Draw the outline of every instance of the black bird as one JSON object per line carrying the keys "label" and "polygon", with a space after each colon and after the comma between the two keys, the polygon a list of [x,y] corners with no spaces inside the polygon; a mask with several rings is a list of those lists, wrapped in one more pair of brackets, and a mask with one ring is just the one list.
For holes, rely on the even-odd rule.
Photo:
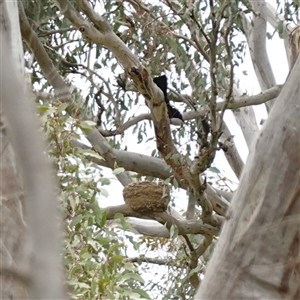
{"label": "black bird", "polygon": [[165,75],[161,75],[163,76],[155,77],[153,80],[156,85],[163,91],[164,95],[164,99],[166,103],[168,112],[168,115],[171,122],[172,123],[175,125],[181,125],[184,122],[183,119],[182,115],[177,109],[170,105],[169,100],[167,96],[167,79]]}

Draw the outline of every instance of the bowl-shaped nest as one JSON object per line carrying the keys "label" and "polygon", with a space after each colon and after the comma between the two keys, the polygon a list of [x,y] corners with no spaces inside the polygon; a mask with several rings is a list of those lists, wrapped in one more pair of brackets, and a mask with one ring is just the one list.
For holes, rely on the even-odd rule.
{"label": "bowl-shaped nest", "polygon": [[168,187],[165,183],[161,182],[158,183],[154,182],[145,181],[143,182],[135,182],[125,187],[123,191],[123,195],[125,203],[129,205],[131,209],[132,209],[141,213],[150,212],[161,212],[166,211],[167,207],[170,197],[170,191]]}

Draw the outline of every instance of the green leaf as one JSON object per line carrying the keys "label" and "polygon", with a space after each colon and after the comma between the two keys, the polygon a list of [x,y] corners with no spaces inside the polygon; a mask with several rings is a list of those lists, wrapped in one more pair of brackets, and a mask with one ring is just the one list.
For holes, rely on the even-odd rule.
{"label": "green leaf", "polygon": [[178,236],[178,230],[177,226],[173,224],[170,229],[170,238],[174,239],[175,238]]}
{"label": "green leaf", "polygon": [[177,152],[177,154],[173,154],[172,156],[172,160],[176,163],[178,163],[180,158],[180,156]]}
{"label": "green leaf", "polygon": [[83,217],[84,216],[80,214],[80,215],[77,216],[73,218],[70,224],[70,226],[71,228],[75,226],[82,221]]}
{"label": "green leaf", "polygon": [[151,299],[147,293],[143,290],[139,288],[136,288],[132,290],[137,293],[145,299],[147,299],[151,300]]}
{"label": "green leaf", "polygon": [[111,261],[112,260],[117,263],[121,263],[123,261],[124,257],[120,255],[115,255],[111,257]]}
{"label": "green leaf", "polygon": [[102,228],[106,223],[106,220],[108,211],[103,211],[102,214],[101,219],[99,223]]}
{"label": "green leaf", "polygon": [[107,245],[111,243],[111,239],[107,238],[108,237],[103,237],[103,236],[99,234],[99,235],[96,236],[95,239],[99,244],[103,246]]}
{"label": "green leaf", "polygon": [[66,110],[66,108],[70,105],[67,103],[62,103],[62,105],[61,103],[57,109],[58,112],[61,112]]}
{"label": "green leaf", "polygon": [[94,278],[91,283],[91,290],[94,294],[96,292],[97,284],[97,283]]}
{"label": "green leaf", "polygon": [[114,169],[113,172],[114,175],[117,175],[125,171],[126,170],[122,167],[121,167]]}
{"label": "green leaf", "polygon": [[109,185],[111,181],[110,180],[109,178],[104,177],[100,179],[101,185]]}
{"label": "green leaf", "polygon": [[278,24],[277,30],[280,37],[282,37],[284,29],[284,26],[283,21],[280,21]]}
{"label": "green leaf", "polygon": [[267,34],[266,34],[268,39],[271,40],[272,38],[272,33],[271,35],[268,31]]}
{"label": "green leaf", "polygon": [[71,207],[74,212],[76,207],[76,202],[74,198],[75,197],[69,196],[71,197],[68,197],[69,202]]}
{"label": "green leaf", "polygon": [[104,158],[94,151],[90,149],[81,150],[81,149],[79,150],[83,155],[93,157],[101,160],[105,160]]}
{"label": "green leaf", "polygon": [[178,182],[176,178],[174,177],[172,181],[173,186],[176,188],[178,188],[179,184],[178,186]]}
{"label": "green leaf", "polygon": [[92,258],[92,255],[89,253],[84,253],[80,256],[82,260],[84,260]]}
{"label": "green leaf", "polygon": [[80,287],[88,289],[91,287],[87,284],[82,282],[77,282],[77,285]]}
{"label": "green leaf", "polygon": [[[92,131],[93,129],[91,125],[90,126],[89,121],[82,121],[81,123],[80,121],[79,127],[84,131]],[[93,123],[95,124],[94,121]]]}
{"label": "green leaf", "polygon": [[168,45],[172,48],[174,52],[178,52],[177,51],[178,46],[174,39],[167,39],[167,41]]}
{"label": "green leaf", "polygon": [[39,105],[37,109],[38,113],[44,113],[50,109],[49,106],[43,105],[40,106]]}
{"label": "green leaf", "polygon": [[122,243],[117,243],[113,245],[109,248],[109,252],[112,253],[119,249],[119,248],[123,248],[124,246],[124,244]]}
{"label": "green leaf", "polygon": [[123,282],[125,282],[129,280],[135,280],[141,282],[143,284],[144,284],[144,280],[139,274],[135,273],[125,273],[125,274],[121,276],[120,281],[120,285]]}
{"label": "green leaf", "polygon": [[82,271],[82,267],[80,265],[76,265],[75,267],[71,269],[70,273],[71,275],[75,275],[77,273],[81,273]]}
{"label": "green leaf", "polygon": [[131,263],[126,263],[125,262],[124,267],[127,271],[134,271],[135,270],[135,266]]}
{"label": "green leaf", "polygon": [[107,190],[102,188],[99,189],[99,190],[102,196],[107,197],[109,195]]}
{"label": "green leaf", "polygon": [[218,168],[214,167],[210,167],[209,170],[214,173],[218,173],[216,174],[220,173],[220,170]]}
{"label": "green leaf", "polygon": [[171,152],[169,153],[165,156],[165,159],[167,160],[171,157],[173,153]]}
{"label": "green leaf", "polygon": [[122,227],[124,229],[126,229],[128,226],[125,219],[123,214],[119,213],[117,213],[114,215],[114,219],[119,219]]}

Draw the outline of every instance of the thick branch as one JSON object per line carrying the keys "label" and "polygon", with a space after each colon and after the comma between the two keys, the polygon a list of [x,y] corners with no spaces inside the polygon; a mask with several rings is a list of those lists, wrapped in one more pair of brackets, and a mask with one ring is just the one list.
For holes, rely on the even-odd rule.
{"label": "thick branch", "polygon": [[[276,85],[275,77],[274,76],[268,56],[266,48],[266,9],[266,5],[265,0],[255,1],[257,0],[250,0],[255,12],[259,14],[258,16],[254,16],[253,27],[250,32],[250,36],[247,36],[250,52],[255,72],[257,76],[261,89],[264,90],[268,89]],[[266,105],[269,111],[275,102],[273,100]]]}
{"label": "thick branch", "polygon": [[47,80],[54,88],[59,100],[63,102],[67,102],[71,103],[72,101],[71,95],[69,89],[64,80],[59,74],[53,64],[46,51],[44,47],[41,43],[36,33],[32,29],[25,14],[23,6],[22,1],[18,1],[19,11],[19,15],[20,25],[22,36],[25,41],[34,54],[34,56],[39,64],[44,75]]}
{"label": "thick branch", "polygon": [[[170,169],[166,163],[161,159],[137,153],[126,151],[114,149],[109,145],[106,140],[103,144],[102,141],[101,134],[94,130],[93,131],[93,138],[90,137],[91,142],[92,142],[95,149],[105,158],[108,154],[109,156],[108,160],[113,159],[114,163],[115,161],[119,167],[123,167],[126,170],[135,172],[143,176],[150,176],[162,179],[164,180],[173,175]],[[207,185],[206,193],[208,194],[212,203],[214,209],[219,215],[225,216],[227,210],[230,204],[214,190],[210,185]],[[100,160],[94,157],[90,157],[91,160],[102,166],[111,168],[112,162],[105,160]],[[77,141],[73,141],[73,146],[84,149],[88,149],[89,147]],[[183,182],[179,182],[179,186],[182,188],[187,189],[188,185]]]}
{"label": "thick branch", "polygon": [[[133,218],[127,218],[127,223],[131,226],[141,234],[148,236],[169,238],[170,237],[170,233],[168,229],[163,225],[159,223],[156,221],[148,220]],[[174,208],[170,207],[169,206],[168,210],[171,215],[175,218],[179,220],[183,220],[183,218]]]}
{"label": "thick branch", "polygon": [[161,237],[168,238],[170,237],[170,233],[169,231],[166,227],[159,223],[155,221],[145,220],[133,218],[127,218],[127,223],[139,233],[146,236],[157,237]]}
{"label": "thick branch", "polygon": [[[252,142],[255,138],[259,130],[255,116],[254,110],[252,106],[247,106],[249,107],[242,107],[241,109],[237,110],[233,110],[233,113],[236,120],[238,124],[239,124],[249,149],[251,148]],[[238,95],[242,94],[241,90],[237,87],[235,85],[234,91],[234,95]]]}
{"label": "thick branch", "polygon": [[120,213],[124,215],[124,217],[134,217],[144,219],[156,220],[158,222],[164,225],[169,229],[170,229],[172,225],[176,226],[178,230],[178,235],[195,234],[199,234],[218,235],[219,230],[220,229],[204,223],[200,220],[179,220],[170,215],[166,212],[148,213],[144,213],[142,214],[138,212],[133,210],[126,204],[122,205],[102,208],[108,212],[107,219],[113,219],[116,213]]}
{"label": "thick branch", "polygon": [[[97,152],[105,158],[106,162],[111,169],[114,169],[115,167],[116,158],[114,154],[114,150],[109,144],[106,139],[102,136],[96,128],[93,128],[92,132],[88,132],[86,136]],[[124,186],[128,185],[128,184],[132,183],[132,180],[127,172],[123,172],[121,173],[116,175],[116,176],[123,185]]]}
{"label": "thick branch", "polygon": [[222,147],[224,151],[224,153],[228,162],[235,174],[238,179],[240,178],[244,164],[242,160],[236,147],[231,134],[225,122],[223,124],[223,132],[220,138],[221,144],[222,142]]}
{"label": "thick branch", "polygon": [[[256,95],[250,96],[237,96],[237,94],[241,94],[236,92],[235,91],[235,96],[232,101],[230,101],[227,107],[227,109],[236,109],[249,106],[262,104],[274,99],[279,95],[282,89],[282,85],[277,85]],[[206,112],[208,111],[208,107],[205,107],[201,109],[196,111],[191,111],[183,114],[184,121],[185,120],[189,120],[205,116]],[[217,102],[217,111],[218,111],[222,110],[223,102],[219,102],[218,104]]]}
{"label": "thick branch", "polygon": [[[246,96],[236,97],[231,101],[229,103],[227,107],[227,109],[236,109],[249,106],[262,104],[274,99],[279,95],[282,89],[282,85],[276,85],[267,90],[264,90],[260,93],[256,95],[250,96]],[[221,103],[217,103],[217,110],[220,110],[223,105],[223,102],[219,102]]]}

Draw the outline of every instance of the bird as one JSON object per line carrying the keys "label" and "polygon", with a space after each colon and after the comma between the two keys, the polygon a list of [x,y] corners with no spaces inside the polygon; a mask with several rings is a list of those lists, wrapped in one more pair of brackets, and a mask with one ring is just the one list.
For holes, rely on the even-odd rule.
{"label": "bird", "polygon": [[167,107],[168,115],[171,123],[175,125],[182,125],[182,124],[184,121],[182,115],[177,109],[170,105],[169,98],[168,100],[167,93],[167,78],[165,75],[161,75],[163,76],[155,77],[153,80],[156,85],[161,89],[164,95],[164,99],[166,103]]}

